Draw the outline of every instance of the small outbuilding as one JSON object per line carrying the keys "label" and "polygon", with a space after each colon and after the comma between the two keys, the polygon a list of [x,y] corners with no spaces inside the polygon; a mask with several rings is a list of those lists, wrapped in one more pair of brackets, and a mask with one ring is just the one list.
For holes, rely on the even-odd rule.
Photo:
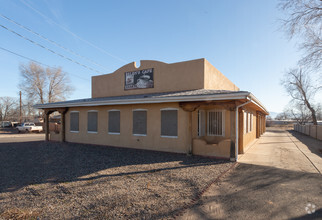
{"label": "small outbuilding", "polygon": [[[39,109],[44,109],[46,114],[46,140],[52,140],[142,149],[190,154],[223,158],[238,159],[238,154],[242,154],[253,141],[265,132],[265,119],[268,112],[259,100],[251,93],[247,91],[242,91],[205,59],[198,59],[189,61],[168,64],[157,61],[141,61],[141,66],[137,67],[135,62],[127,64],[110,74],[96,76],[92,76],[92,98],[35,105]],[[49,132],[49,126],[48,122],[49,116],[53,111],[59,111],[61,115],[61,127],[59,132]]]}

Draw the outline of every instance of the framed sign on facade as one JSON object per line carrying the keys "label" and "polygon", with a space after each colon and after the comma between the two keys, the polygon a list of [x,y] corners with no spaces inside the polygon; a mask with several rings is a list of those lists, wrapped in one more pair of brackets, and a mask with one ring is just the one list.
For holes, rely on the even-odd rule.
{"label": "framed sign on facade", "polygon": [[153,68],[149,68],[151,69],[147,69],[129,72],[125,72],[125,84],[124,88],[125,90],[138,89],[150,88],[154,88],[154,81],[153,72]]}

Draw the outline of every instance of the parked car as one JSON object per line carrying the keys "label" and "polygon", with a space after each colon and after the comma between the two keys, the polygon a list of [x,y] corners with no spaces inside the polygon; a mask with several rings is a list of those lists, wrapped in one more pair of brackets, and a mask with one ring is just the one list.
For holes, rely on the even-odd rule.
{"label": "parked car", "polygon": [[12,125],[10,121],[3,121],[1,122],[0,123],[2,128],[8,128],[12,127]]}
{"label": "parked car", "polygon": [[24,122],[26,123],[23,123],[19,125],[16,127],[19,133],[23,131],[27,132],[31,132],[35,131],[37,132],[41,132],[43,131],[43,127],[41,126],[37,126],[33,123],[29,122]]}

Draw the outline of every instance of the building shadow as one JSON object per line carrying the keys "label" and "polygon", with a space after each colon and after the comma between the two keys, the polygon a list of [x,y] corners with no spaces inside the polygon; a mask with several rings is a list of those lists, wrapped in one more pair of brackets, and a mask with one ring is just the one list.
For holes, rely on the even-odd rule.
{"label": "building shadow", "polygon": [[[0,193],[14,191],[26,186],[34,184],[51,183],[56,183],[91,180],[111,176],[135,175],[143,173],[158,172],[163,170],[182,169],[186,167],[199,166],[206,166],[221,163],[230,163],[226,160],[218,160],[195,156],[188,156],[184,154],[169,153],[152,151],[113,147],[70,143],[35,141],[36,142],[13,143],[0,143]],[[82,178],[85,176],[104,170],[112,168],[133,165],[139,165],[169,162],[173,162],[178,161],[177,166],[168,167],[157,169],[148,169],[114,173],[103,175],[96,175],[93,177]]]}
{"label": "building shadow", "polygon": [[293,130],[288,130],[288,132],[298,140],[307,146],[311,152],[321,157],[322,157],[322,141],[309,136]]}
{"label": "building shadow", "polygon": [[[281,169],[272,167],[247,164],[239,164],[230,174],[226,176],[217,184],[213,184],[198,202],[192,207],[187,210],[185,207],[181,207],[176,210],[177,213],[185,212],[184,216],[178,219],[278,219],[322,219],[322,214],[321,210],[322,204],[321,200],[322,192],[321,188],[322,182],[321,174],[308,173]],[[163,213],[156,217],[167,215]],[[314,205],[314,210],[310,209]],[[312,211],[310,215],[308,211]]]}

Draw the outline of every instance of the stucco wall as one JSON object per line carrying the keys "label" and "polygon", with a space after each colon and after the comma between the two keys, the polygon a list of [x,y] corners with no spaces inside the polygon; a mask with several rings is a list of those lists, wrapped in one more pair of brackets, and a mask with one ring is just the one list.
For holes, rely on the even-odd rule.
{"label": "stucco wall", "polygon": [[[98,107],[92,107],[70,108],[66,115],[66,141],[71,142],[115,146],[162,151],[184,153],[188,153],[190,141],[189,122],[189,113],[182,110],[177,103],[166,103],[164,104],[140,105],[100,106]],[[171,138],[161,137],[161,108],[178,108],[178,138]],[[133,124],[132,113],[133,109],[147,109],[147,136],[133,136],[132,131],[132,122]],[[120,134],[108,134],[108,110],[112,109],[116,109],[120,110],[121,117],[120,122]],[[98,110],[98,133],[87,133],[87,112],[90,110]],[[70,111],[79,111],[79,133],[74,133],[70,132]]]}
{"label": "stucco wall", "polygon": [[59,133],[53,132],[55,131],[50,131],[50,140],[53,141],[61,141],[61,134]]}
{"label": "stucco wall", "polygon": [[[210,110],[223,110],[225,117],[225,136],[207,136],[207,128],[206,130],[206,135],[201,137],[198,136],[198,110],[193,112],[192,115],[193,120],[192,123],[193,150],[193,154],[197,155],[208,156],[212,156],[228,158],[230,157],[230,150],[231,128],[231,120],[230,111],[219,105],[206,105],[200,107],[200,110],[205,110],[206,112]],[[207,119],[206,121],[206,127],[207,127]],[[235,123],[235,121],[232,122]]]}
{"label": "stucco wall", "polygon": [[[234,84],[211,64],[205,59],[199,59],[188,61],[169,64],[157,61],[152,61],[144,60],[140,62],[140,67],[137,68],[135,62],[128,64],[109,74],[101,75],[92,77],[92,97],[95,98],[99,97],[118,96],[139,94],[143,94],[165,92],[190,90],[199,89],[204,89],[227,90],[237,91],[240,89]],[[135,71],[140,70],[149,69],[154,68],[154,88],[138,89],[124,90],[125,81],[125,72]]]}
{"label": "stucco wall", "polygon": [[[136,68],[135,63],[130,63],[110,74],[95,76],[92,77],[92,97],[94,98],[98,97],[117,96],[154,93],[172,91],[180,91],[196,89],[200,89],[204,87],[204,59],[198,59],[189,61],[169,64],[157,61],[141,61],[139,68]],[[140,70],[154,68],[154,88],[128,90],[124,90],[125,78],[125,72]]]}
{"label": "stucco wall", "polygon": [[222,90],[226,90],[239,91],[239,88],[233,83],[224,75],[212,65],[209,61],[205,60],[205,64],[204,62],[205,67],[205,71],[204,88],[207,89]]}
{"label": "stucco wall", "polygon": [[205,140],[201,139],[194,139],[193,142],[193,153],[194,155],[209,156],[217,157],[228,158],[230,157],[230,146],[231,142],[230,139],[226,139],[221,141],[217,144],[208,144]]}

